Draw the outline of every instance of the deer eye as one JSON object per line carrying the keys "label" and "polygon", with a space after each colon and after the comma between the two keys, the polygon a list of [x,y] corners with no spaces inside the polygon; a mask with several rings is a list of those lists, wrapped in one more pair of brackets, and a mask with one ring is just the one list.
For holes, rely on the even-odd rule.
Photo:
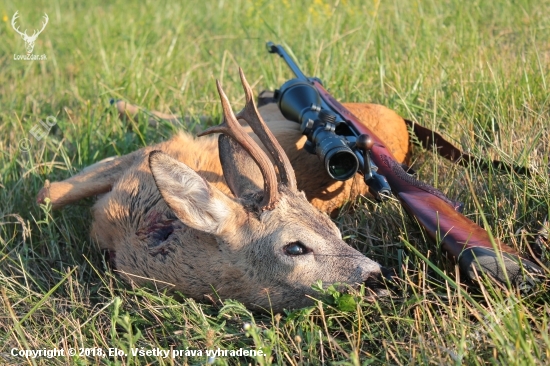
{"label": "deer eye", "polygon": [[286,245],[283,249],[285,254],[290,256],[294,256],[303,255],[311,252],[312,250],[308,248],[302,243],[298,241],[297,242],[293,242]]}

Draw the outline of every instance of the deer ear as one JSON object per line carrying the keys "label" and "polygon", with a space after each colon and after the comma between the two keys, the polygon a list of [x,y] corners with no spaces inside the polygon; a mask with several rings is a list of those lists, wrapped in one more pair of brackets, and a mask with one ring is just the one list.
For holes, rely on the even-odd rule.
{"label": "deer ear", "polygon": [[184,224],[192,228],[205,232],[218,235],[238,224],[244,210],[240,205],[225,195],[190,168],[184,164],[159,151],[152,151],[149,156],[149,164],[157,187],[167,205]]}
{"label": "deer ear", "polygon": [[219,156],[222,167],[224,177],[231,191],[237,197],[241,197],[247,191],[257,191],[262,189],[264,184],[262,175],[260,169],[250,155],[231,137],[221,134],[218,139],[219,151]]}

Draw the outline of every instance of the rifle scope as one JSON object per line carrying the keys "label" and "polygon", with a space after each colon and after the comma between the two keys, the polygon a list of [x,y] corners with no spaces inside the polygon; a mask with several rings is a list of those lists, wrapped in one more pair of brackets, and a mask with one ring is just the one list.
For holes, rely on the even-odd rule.
{"label": "rifle scope", "polygon": [[279,107],[284,117],[301,125],[300,130],[308,139],[305,147],[307,151],[318,156],[323,163],[328,174],[335,180],[344,181],[352,177],[357,171],[359,167],[359,161],[344,137],[337,135],[334,131],[337,126],[336,115],[331,111],[321,108],[321,99],[318,92],[310,83],[297,79],[292,79],[283,84],[278,93],[278,101]]}

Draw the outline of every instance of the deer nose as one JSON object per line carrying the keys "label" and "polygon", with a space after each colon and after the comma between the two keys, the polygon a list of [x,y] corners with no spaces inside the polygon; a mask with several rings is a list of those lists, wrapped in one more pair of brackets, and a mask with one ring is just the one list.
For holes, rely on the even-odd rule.
{"label": "deer nose", "polygon": [[394,268],[381,267],[381,277],[386,280],[385,281],[390,283],[394,283],[397,276],[397,274]]}
{"label": "deer nose", "polygon": [[365,280],[364,283],[366,287],[372,290],[379,296],[386,296],[390,294],[389,290],[395,287],[395,279],[397,276],[395,270],[391,268],[381,267],[379,272]]}

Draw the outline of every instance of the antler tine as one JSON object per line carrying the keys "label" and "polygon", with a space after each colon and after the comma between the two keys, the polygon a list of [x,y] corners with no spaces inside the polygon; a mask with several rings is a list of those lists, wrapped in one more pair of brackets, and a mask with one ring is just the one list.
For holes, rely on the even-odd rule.
{"label": "antler tine", "polygon": [[293,168],[287,156],[273,134],[266,125],[258,111],[255,104],[252,90],[246,79],[242,69],[239,66],[239,72],[242,84],[246,94],[246,103],[244,107],[235,117],[245,120],[256,134],[272,156],[279,171],[281,183],[293,190],[297,190],[296,180]]}
{"label": "antler tine", "polygon": [[224,117],[224,122],[217,126],[212,127],[199,134],[199,136],[215,133],[222,133],[228,135],[238,142],[253,159],[260,169],[264,180],[264,196],[260,205],[264,211],[273,209],[279,200],[279,196],[277,184],[277,177],[270,160],[264,152],[244,130],[239,123],[233,112],[229,101],[218,80],[216,82],[219,95],[221,100]]}
{"label": "antler tine", "polygon": [[18,26],[17,28],[15,23],[18,17],[18,11],[15,11],[17,12],[13,15],[11,23],[14,30],[21,35],[26,35],[26,29],[24,34],[20,31]]}
{"label": "antler tine", "polygon": [[38,33],[39,35],[45,28],[48,23],[49,19],[48,15],[45,13],[44,17],[45,21],[44,20],[42,28]]}
{"label": "antler tine", "polygon": [[34,30],[32,37],[31,35],[31,38],[36,36],[37,37],[45,28],[48,23],[49,19],[49,18],[45,12],[44,19],[46,20],[43,22],[42,29],[38,30],[40,31]]}

